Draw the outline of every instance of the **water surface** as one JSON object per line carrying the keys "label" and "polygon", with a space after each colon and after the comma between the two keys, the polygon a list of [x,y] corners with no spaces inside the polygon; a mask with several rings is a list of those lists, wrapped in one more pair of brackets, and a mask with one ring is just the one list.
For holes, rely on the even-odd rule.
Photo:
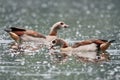
{"label": "water surface", "polygon": [[[119,6],[120,1],[118,0],[58,0],[5,0],[0,0],[0,54],[0,80],[89,80],[120,80],[120,47],[120,4]],[[40,32],[46,35],[49,33],[49,30],[52,25],[58,21],[63,21],[71,26],[70,27],[70,28],[62,30],[59,31],[59,37],[63,38],[71,42],[73,41],[77,41],[86,39],[97,38],[106,39],[110,40],[115,38],[116,42],[112,44],[108,50],[111,60],[108,62],[96,63],[86,63],[76,62],[74,58],[70,59],[69,61],[64,64],[53,64],[50,60],[50,58],[48,54],[48,50],[44,49],[34,52],[27,52],[24,54],[17,55],[13,55],[14,52],[9,51],[9,45],[8,45],[11,41],[11,39],[8,34],[4,32],[4,29],[11,26],[15,26],[23,28],[32,29]],[[31,53],[30,54],[32,55],[25,55],[27,54]]]}

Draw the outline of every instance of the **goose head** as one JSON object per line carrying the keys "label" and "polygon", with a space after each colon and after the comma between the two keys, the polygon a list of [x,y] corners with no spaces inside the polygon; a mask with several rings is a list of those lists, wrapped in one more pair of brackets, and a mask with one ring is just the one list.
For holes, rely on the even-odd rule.
{"label": "goose head", "polygon": [[56,39],[51,42],[52,47],[59,46],[61,47],[59,48],[67,48],[69,46],[66,41],[65,41],[62,39]]}
{"label": "goose head", "polygon": [[61,29],[62,28],[68,28],[70,26],[68,25],[64,22],[62,21],[58,21],[60,22],[57,22],[51,27],[49,35],[53,36],[57,36],[57,31]]}

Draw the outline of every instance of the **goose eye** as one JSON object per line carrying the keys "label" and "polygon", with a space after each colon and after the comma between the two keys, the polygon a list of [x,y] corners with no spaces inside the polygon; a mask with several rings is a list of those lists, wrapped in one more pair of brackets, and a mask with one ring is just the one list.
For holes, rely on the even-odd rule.
{"label": "goose eye", "polygon": [[63,25],[65,23],[61,22],[60,25]]}
{"label": "goose eye", "polygon": [[52,43],[55,44],[56,42],[57,41],[53,40]]}

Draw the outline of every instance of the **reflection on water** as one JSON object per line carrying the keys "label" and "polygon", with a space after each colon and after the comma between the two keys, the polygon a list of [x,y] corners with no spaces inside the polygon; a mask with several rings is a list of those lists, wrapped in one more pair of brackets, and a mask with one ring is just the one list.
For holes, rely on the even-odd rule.
{"label": "reflection on water", "polygon": [[[70,0],[61,0],[59,1],[53,0],[2,0],[0,2],[0,29],[1,27],[0,34],[0,80],[41,80],[89,80],[120,80],[120,61],[119,63],[120,57],[120,50],[119,52],[120,46],[119,42],[120,40],[120,29],[119,25],[120,25],[119,21],[120,17],[119,16],[120,12],[119,7],[119,0],[74,0],[76,1]],[[112,44],[108,51],[111,60],[107,62],[106,61],[99,63],[91,63],[77,62],[75,58],[71,57],[66,63],[62,64],[56,64],[51,62],[50,57],[48,54],[48,50],[46,49],[42,49],[35,52],[21,52],[18,54],[12,54],[17,52],[11,52],[11,50],[9,50],[9,44],[11,41],[11,39],[8,34],[3,31],[4,28],[11,26],[18,26],[26,28],[35,30],[47,35],[52,24],[56,22],[61,20],[65,22],[70,25],[70,28],[63,31],[63,30],[59,31],[59,37],[63,38],[71,42],[76,40],[80,40],[92,38],[113,39],[117,40],[116,41],[116,42]]]}

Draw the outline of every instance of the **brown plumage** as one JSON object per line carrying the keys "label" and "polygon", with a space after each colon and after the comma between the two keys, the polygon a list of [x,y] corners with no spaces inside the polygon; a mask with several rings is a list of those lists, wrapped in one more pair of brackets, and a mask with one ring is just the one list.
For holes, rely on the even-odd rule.
{"label": "brown plumage", "polygon": [[33,30],[28,30],[20,28],[14,27],[10,27],[10,30],[5,29],[7,30],[4,31],[11,32],[12,32],[19,36],[21,36],[25,34],[33,37],[43,38],[47,38],[42,34]]}
{"label": "brown plumage", "polygon": [[114,40],[109,40],[111,41],[99,39],[93,39],[91,40],[85,40],[78,42],[77,42],[71,47],[75,48],[79,46],[87,45],[90,44],[95,43],[97,45],[98,49],[102,51],[106,51],[112,42],[116,41]]}

